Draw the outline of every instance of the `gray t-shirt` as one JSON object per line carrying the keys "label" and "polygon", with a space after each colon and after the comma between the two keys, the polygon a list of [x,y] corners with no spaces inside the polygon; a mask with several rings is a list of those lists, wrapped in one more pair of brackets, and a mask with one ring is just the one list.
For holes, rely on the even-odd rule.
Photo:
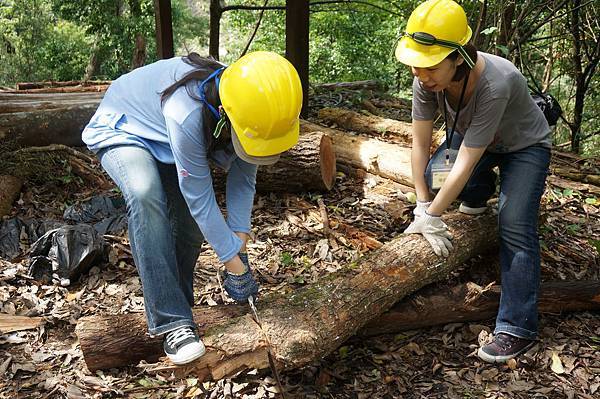
{"label": "gray t-shirt", "polygon": [[[463,145],[476,148],[487,147],[488,151],[498,153],[514,152],[535,144],[551,147],[550,128],[542,112],[530,95],[526,80],[517,68],[508,60],[491,54],[478,52],[478,56],[483,57],[486,63],[473,94],[467,103],[462,105],[456,131],[464,135]],[[416,77],[413,83],[412,119],[417,120],[433,120],[437,110],[443,114],[443,92],[436,93],[423,89]],[[455,112],[447,103],[448,132],[454,124]]]}

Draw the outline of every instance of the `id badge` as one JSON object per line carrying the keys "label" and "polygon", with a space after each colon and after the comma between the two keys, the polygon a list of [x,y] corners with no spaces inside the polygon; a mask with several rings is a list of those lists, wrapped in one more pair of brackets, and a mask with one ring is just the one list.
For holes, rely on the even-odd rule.
{"label": "id badge", "polygon": [[432,181],[431,185],[431,189],[435,190],[439,190],[442,186],[446,180],[453,166],[456,159],[457,154],[457,150],[449,150],[448,154],[446,159],[443,159],[440,163],[436,163],[432,164],[431,171]]}

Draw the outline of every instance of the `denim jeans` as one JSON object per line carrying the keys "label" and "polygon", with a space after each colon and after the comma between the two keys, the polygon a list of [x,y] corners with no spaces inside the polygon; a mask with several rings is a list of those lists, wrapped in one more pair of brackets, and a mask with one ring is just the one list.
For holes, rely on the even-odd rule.
{"label": "denim jeans", "polygon": [[101,150],[98,155],[101,161],[102,166],[122,191],[126,203],[128,219],[128,233],[134,259],[142,284],[148,330],[151,335],[159,335],[183,326],[195,326],[191,309],[194,303],[193,290],[193,273],[203,239],[202,233],[190,213],[179,188],[175,165],[163,164],[156,160],[149,151],[142,147],[122,145]]}
{"label": "denim jeans", "polygon": [[[500,185],[498,211],[498,224],[500,251],[501,281],[501,297],[496,323],[495,334],[502,332],[526,339],[533,339],[537,336],[538,324],[537,307],[540,277],[540,249],[537,228],[539,208],[550,161],[550,149],[539,145],[534,145],[517,151],[508,153],[491,153],[486,151],[477,164],[471,176],[459,196],[460,200],[476,204],[487,200],[493,195],[496,189],[497,174],[492,170],[497,165],[500,173]],[[431,165],[444,160],[445,143],[434,154],[426,170],[426,180],[431,187]],[[452,139],[451,148],[458,149],[462,142],[463,137],[456,133]]]}

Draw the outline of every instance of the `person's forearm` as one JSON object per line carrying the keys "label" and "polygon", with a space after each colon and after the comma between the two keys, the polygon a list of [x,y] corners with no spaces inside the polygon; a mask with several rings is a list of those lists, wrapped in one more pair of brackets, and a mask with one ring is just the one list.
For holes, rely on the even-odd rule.
{"label": "person's forearm", "polygon": [[[227,270],[232,273],[239,274],[243,273],[246,269],[239,256],[236,255],[228,261],[224,263]],[[246,244],[250,236],[248,234],[240,232],[234,232],[242,241],[242,245],[239,251],[243,253],[247,252]]]}
{"label": "person's forearm", "polygon": [[425,172],[427,164],[429,160],[429,152],[425,149],[416,146],[411,152],[411,165],[413,181],[418,201],[427,202],[430,200],[430,196],[429,189],[425,180]]}

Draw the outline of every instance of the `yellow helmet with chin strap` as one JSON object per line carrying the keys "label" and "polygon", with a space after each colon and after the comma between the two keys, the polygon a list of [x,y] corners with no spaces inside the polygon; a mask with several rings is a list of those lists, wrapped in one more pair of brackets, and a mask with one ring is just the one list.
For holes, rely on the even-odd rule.
{"label": "yellow helmet with chin strap", "polygon": [[299,116],[302,105],[302,88],[299,76],[292,64],[283,57],[273,52],[257,51],[245,55],[224,70],[219,82],[219,94],[223,108],[231,124],[234,147],[252,162],[261,163],[261,156],[268,164],[268,158],[286,151],[297,143],[299,134]]}
{"label": "yellow helmet with chin strap", "polygon": [[451,52],[458,50],[468,64],[472,68],[472,61],[462,46],[468,43],[472,35],[472,31],[467,22],[466,14],[461,6],[452,0],[428,0],[418,6],[411,14],[408,20],[405,33],[398,43],[395,53],[397,60],[412,67],[426,68],[437,64],[444,60]]}

